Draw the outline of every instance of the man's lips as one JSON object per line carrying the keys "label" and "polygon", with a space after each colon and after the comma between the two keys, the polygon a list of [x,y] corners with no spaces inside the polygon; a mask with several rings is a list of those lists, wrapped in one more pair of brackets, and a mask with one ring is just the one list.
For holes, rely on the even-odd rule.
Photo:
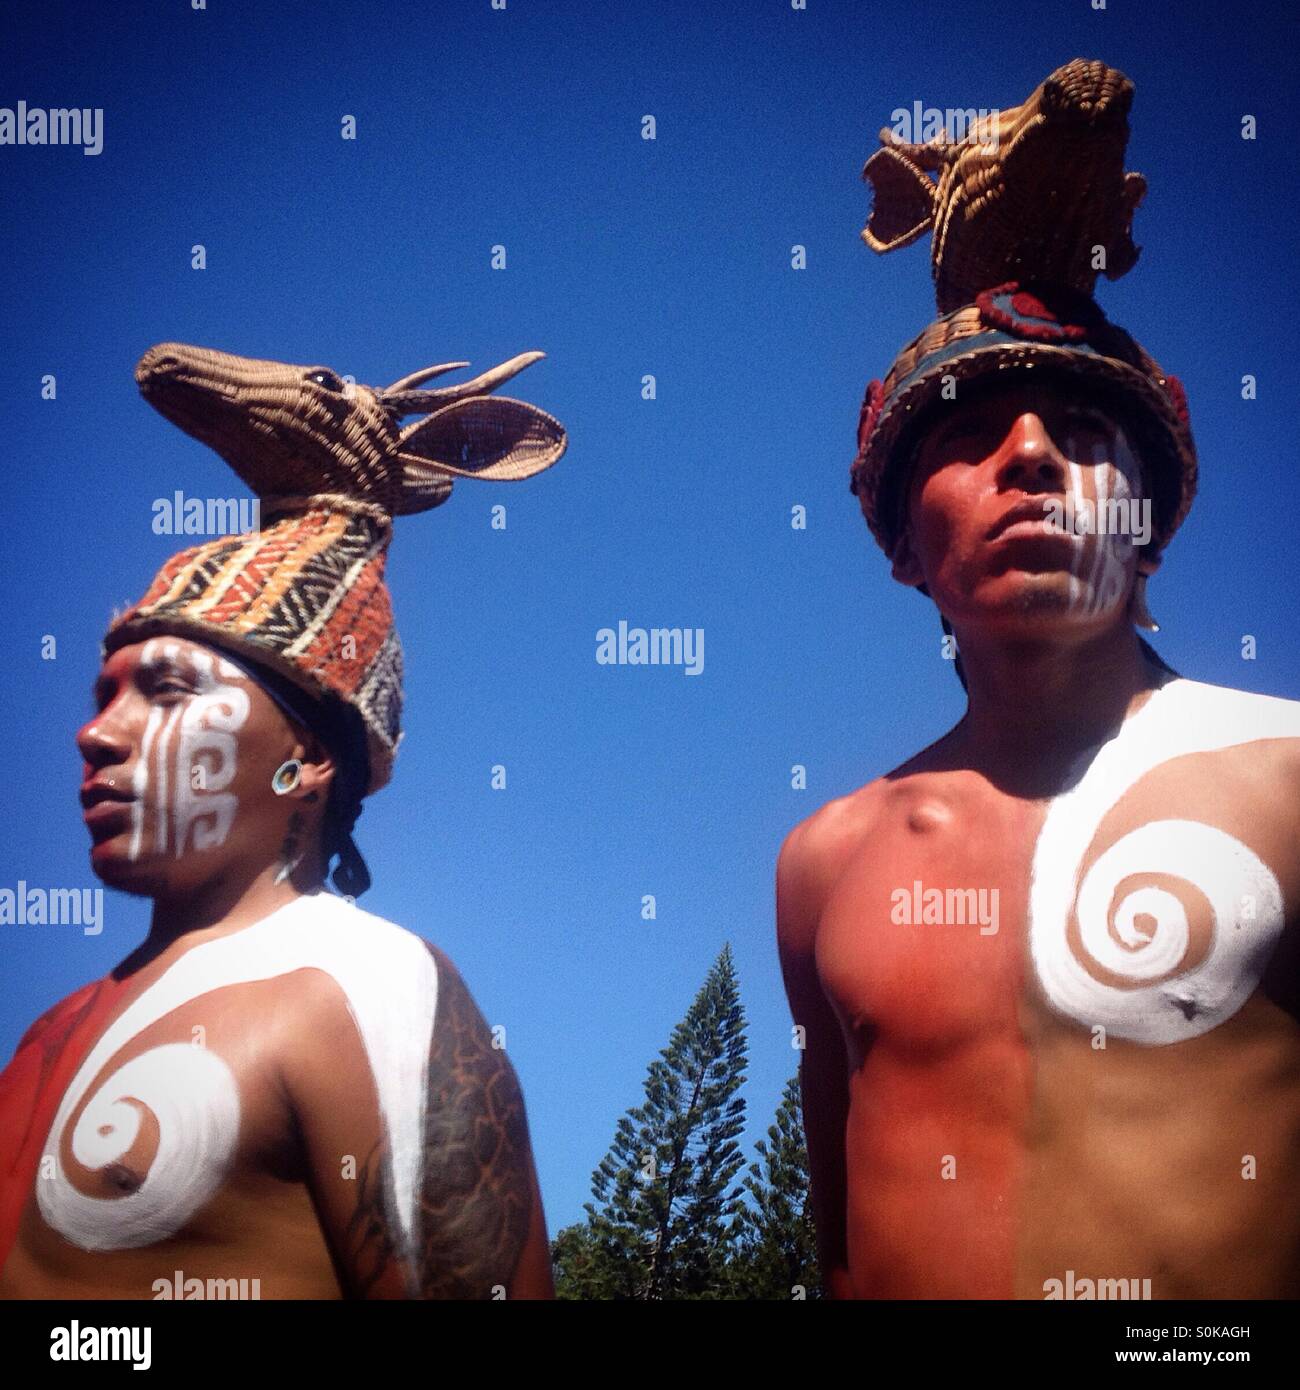
{"label": "man's lips", "polygon": [[83,822],[89,831],[94,845],[98,845],[123,833],[129,828],[131,819],[129,803],[118,801],[103,801],[83,812]]}
{"label": "man's lips", "polygon": [[82,785],[79,796],[84,809],[88,811],[103,802],[127,803],[135,799],[131,793],[102,782],[92,782]]}
{"label": "man's lips", "polygon": [[129,817],[129,809],[134,797],[129,793],[102,783],[93,782],[82,786],[80,793],[80,799],[83,806],[83,820],[97,844],[115,833]]}
{"label": "man's lips", "polygon": [[1061,526],[1054,523],[1047,513],[1049,504],[1063,505],[1059,497],[1037,499],[1016,504],[1003,513],[989,529],[985,538],[986,542],[1004,537],[1038,539],[1049,536],[1074,539],[1073,534]]}

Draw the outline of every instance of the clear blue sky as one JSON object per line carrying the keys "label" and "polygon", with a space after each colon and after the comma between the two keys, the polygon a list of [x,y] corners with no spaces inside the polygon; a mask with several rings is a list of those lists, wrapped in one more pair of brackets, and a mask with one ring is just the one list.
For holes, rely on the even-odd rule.
{"label": "clear blue sky", "polygon": [[[725,941],[732,942],[750,1023],[750,1140],[763,1132],[795,1063],[773,942],[771,873],[783,834],[819,804],[883,772],[951,726],[963,705],[928,602],[892,583],[846,485],[863,385],[933,316],[927,243],[879,260],[858,239],[870,203],[858,171],[896,105],[1009,106],[1071,56],[1103,57],[1137,81],[1129,164],[1151,182],[1135,226],[1143,260],[1099,299],[1187,388],[1203,467],[1202,494],[1150,590],[1164,656],[1188,675],[1274,694],[1300,696],[1295,543],[1300,491],[1294,434],[1296,323],[1293,24],[1276,4],[914,3],[581,3],[577,0],[396,4],[174,4],[46,4],[6,19],[0,105],[104,107],[104,153],[1,146],[0,389],[5,423],[3,712],[9,785],[0,885],[91,886],[73,735],[87,715],[100,638],[114,606],[135,599],[177,543],[150,530],[155,497],[239,495],[227,467],[141,402],[131,372],[142,350],[167,338],[332,368],[379,385],[430,362],[468,357],[478,369],[530,348],[548,353],[515,390],[569,427],[570,452],[552,472],[513,489],[462,484],[445,508],[399,522],[389,572],[408,662],[406,736],[393,785],[369,804],[358,830],[376,882],[364,905],[437,941],[458,963],[522,1075],[551,1231],[577,1218],[614,1127]],[[0,1054],[49,1003],[112,967],[144,934],[149,904],[109,894],[106,930],[4,926]],[[595,633],[618,622],[705,628],[705,671],[597,666]],[[489,529],[494,502],[508,504],[508,530]],[[1259,400],[1239,398],[1245,372],[1258,375]],[[39,399],[43,374],[58,376],[57,402]],[[1239,138],[1243,113],[1258,117],[1258,141]],[[507,246],[508,270],[489,269],[492,244]],[[808,790],[790,789],[792,764],[808,766]],[[642,894],[657,896],[658,920],[640,920]],[[508,791],[489,788],[496,762],[508,766]],[[208,269],[189,269],[192,244],[207,247]],[[339,139],[342,115],[357,117],[357,141]],[[789,269],[793,244],[807,246],[808,269]],[[807,506],[808,530],[790,529],[793,504]],[[45,633],[58,637],[57,661],[40,660]],[[1242,634],[1257,637],[1257,660],[1241,660]],[[657,376],[658,400],[640,398],[645,373]]]}

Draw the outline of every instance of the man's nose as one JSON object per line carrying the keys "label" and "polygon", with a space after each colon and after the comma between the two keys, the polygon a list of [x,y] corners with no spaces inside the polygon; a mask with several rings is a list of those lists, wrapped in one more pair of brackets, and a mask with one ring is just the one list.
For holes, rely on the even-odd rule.
{"label": "man's nose", "polygon": [[86,763],[93,769],[120,764],[126,761],[130,752],[131,744],[120,723],[105,710],[94,716],[76,735],[76,745]]}
{"label": "man's nose", "polygon": [[1026,490],[1059,490],[1064,487],[1067,474],[1067,465],[1039,416],[1032,412],[1025,412],[1014,421],[1000,449],[1001,457],[997,471],[997,481],[1000,489],[1019,487]]}

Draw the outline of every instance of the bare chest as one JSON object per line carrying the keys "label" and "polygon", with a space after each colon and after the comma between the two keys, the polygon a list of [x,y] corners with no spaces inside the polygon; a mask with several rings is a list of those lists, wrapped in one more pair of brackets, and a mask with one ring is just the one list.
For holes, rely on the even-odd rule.
{"label": "bare chest", "polygon": [[998,795],[948,787],[943,779],[927,778],[923,793],[898,796],[842,876],[823,913],[816,945],[817,970],[848,1034],[862,1045],[877,1034],[902,1047],[945,1048],[1014,1026],[1023,970],[1033,846],[1044,808]]}
{"label": "bare chest", "polygon": [[1295,1013],[1293,920],[1300,895],[1300,817],[1287,770],[1297,744],[1241,733],[1235,741],[1211,721],[1177,739],[1150,719],[1107,744],[1048,800],[1024,803],[970,778],[927,775],[914,792],[896,788],[825,905],[816,955],[823,982],[851,1038],[882,1037],[904,1048],[938,1049],[996,1034],[1018,1035],[1032,1011],[1045,1011],[1083,1031],[1158,1047],[1198,1037],[1230,1020],[1253,994],[1264,993],[1288,1013]]}
{"label": "bare chest", "polygon": [[140,995],[148,1008],[128,1006],[110,1020],[60,1097],[34,1181],[26,1227],[68,1254],[136,1249],[179,1234],[202,1235],[202,1217],[215,1197],[233,1187],[300,1176],[301,1160],[277,1071],[279,1027],[297,1014],[294,977],[237,983],[173,1001]]}

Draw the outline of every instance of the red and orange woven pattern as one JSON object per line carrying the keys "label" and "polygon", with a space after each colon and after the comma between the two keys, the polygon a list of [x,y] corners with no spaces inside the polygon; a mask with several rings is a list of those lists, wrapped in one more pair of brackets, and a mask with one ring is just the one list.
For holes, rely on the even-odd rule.
{"label": "red and orange woven pattern", "polygon": [[400,736],[402,658],[384,575],[391,523],[375,508],[336,496],[315,498],[296,512],[271,518],[260,532],[215,540],[178,553],[165,563],[140,601],[114,622],[105,641],[106,651],[163,632],[233,650],[236,655],[261,662],[316,697],[324,691],[355,708],[365,724],[370,764],[369,792],[388,782]]}

